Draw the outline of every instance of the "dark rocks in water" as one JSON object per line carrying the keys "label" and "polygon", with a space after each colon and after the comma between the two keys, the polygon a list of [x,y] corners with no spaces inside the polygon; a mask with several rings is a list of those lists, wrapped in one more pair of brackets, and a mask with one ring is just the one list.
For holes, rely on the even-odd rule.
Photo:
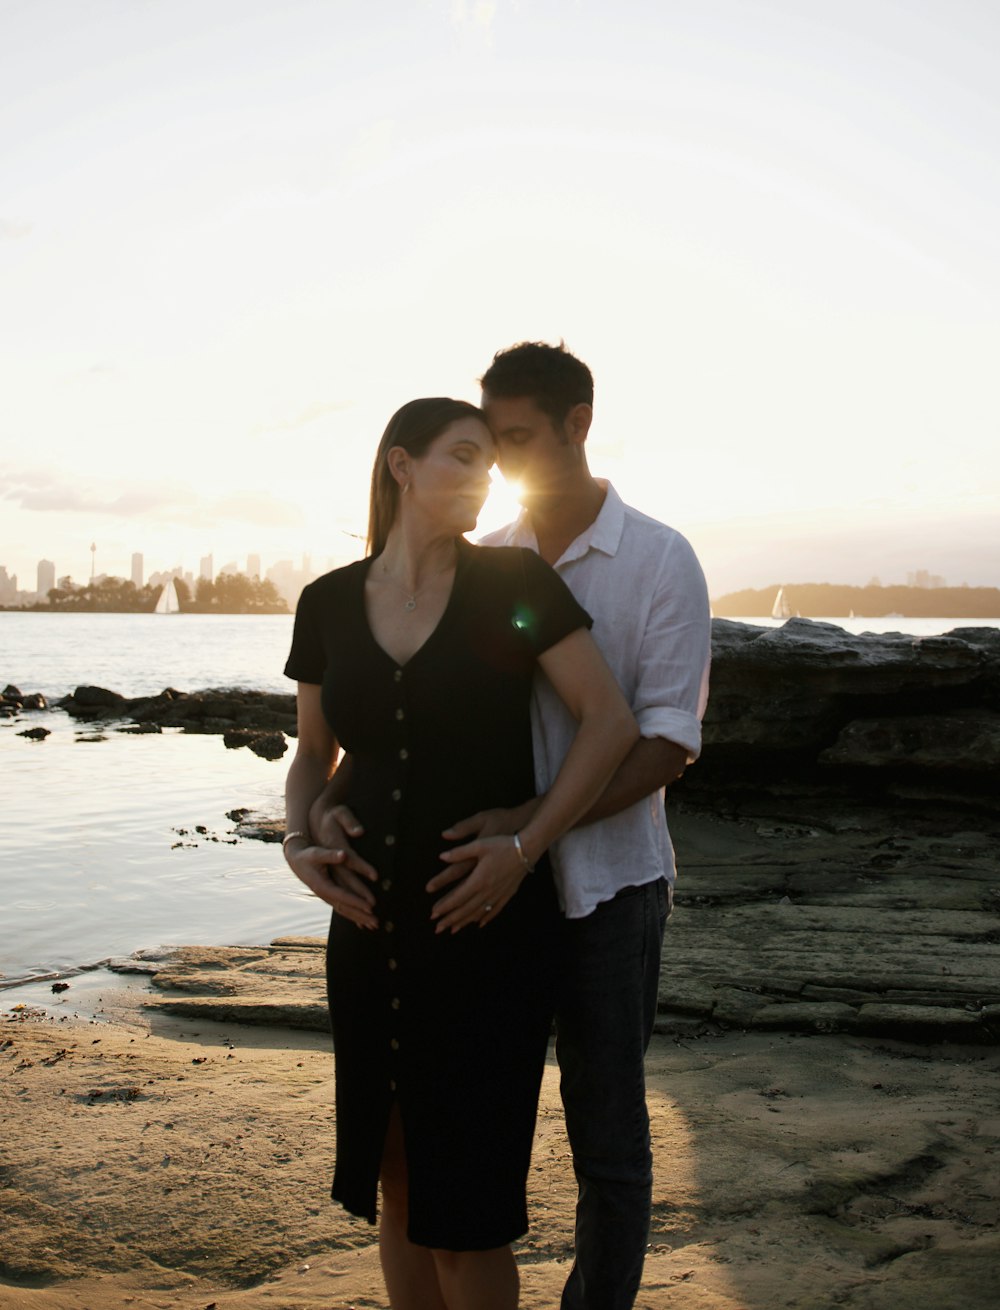
{"label": "dark rocks in water", "polygon": [[0,695],[0,717],[11,717],[21,710],[44,710],[49,707],[43,694],[37,693],[24,694],[14,685],[8,684]]}
{"label": "dark rocks in water", "polygon": [[82,709],[120,709],[127,704],[126,700],[120,693],[100,687],[88,685],[81,685],[76,688],[71,698],[75,705]]}
{"label": "dark rocks in water", "polygon": [[284,837],[285,827],[283,818],[265,815],[243,807],[226,812],[227,816],[235,825],[236,836],[240,838],[280,843]]}
{"label": "dark rocks in water", "polygon": [[250,750],[261,758],[271,760],[280,759],[287,750],[287,742],[283,734],[279,732],[271,732],[259,736],[249,743]]}
{"label": "dark rocks in water", "polygon": [[227,749],[235,749],[248,746],[257,734],[252,728],[228,728],[223,733],[223,742]]}
{"label": "dark rocks in water", "polygon": [[121,725],[114,730],[121,733],[136,735],[153,734],[162,734],[163,728],[159,723],[146,722],[142,723]]}
{"label": "dark rocks in water", "polygon": [[268,732],[262,733],[255,729],[247,728],[230,728],[223,731],[223,740],[226,747],[232,749],[247,747],[260,757],[267,759],[280,759],[287,749],[287,743],[282,732]]}
{"label": "dark rocks in water", "polygon": [[[772,802],[810,795],[891,796],[994,809],[1000,806],[995,780],[1000,744],[1000,629],[966,628],[938,637],[916,638],[899,633],[852,635],[833,624],[793,618],[777,629],[716,618],[713,624],[713,670],[702,757],[678,785],[678,793],[693,804],[725,798],[736,806],[769,795]],[[191,732],[223,734],[228,746],[247,745],[269,758],[280,758],[278,735],[296,736],[295,696],[225,688],[183,693],[169,687],[157,696],[126,699],[103,689],[83,686],[59,704],[75,718],[152,723]]]}
{"label": "dark rocks in water", "polygon": [[49,729],[42,727],[33,727],[17,733],[18,736],[28,738],[34,740],[44,740],[50,733]]}
{"label": "dark rocks in water", "polygon": [[294,736],[296,732],[295,696],[227,688],[185,693],[169,688],[154,696],[124,698],[103,689],[79,689],[58,704],[74,718],[85,721],[122,719],[133,725],[132,731],[158,731],[165,727],[175,727],[189,733],[222,734],[228,746],[246,745],[265,758],[280,759],[287,747],[282,734]]}

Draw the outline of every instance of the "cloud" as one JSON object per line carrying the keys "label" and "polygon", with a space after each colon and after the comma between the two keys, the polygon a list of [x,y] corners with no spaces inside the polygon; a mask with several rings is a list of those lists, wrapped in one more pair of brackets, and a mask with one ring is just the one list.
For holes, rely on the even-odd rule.
{"label": "cloud", "polygon": [[147,521],[209,529],[225,523],[242,523],[260,526],[287,526],[301,523],[301,512],[298,507],[267,492],[235,491],[221,496],[208,494],[182,481],[126,484],[94,483],[45,472],[32,470],[9,477],[2,499],[25,510],[43,513],[86,513],[90,518],[109,517],[129,520],[142,519]]}
{"label": "cloud", "polygon": [[253,435],[260,435],[269,433],[299,430],[325,415],[351,408],[353,403],[348,401],[336,402],[313,401],[291,418],[273,423],[256,425],[252,430]]}
{"label": "cloud", "polygon": [[30,222],[0,218],[0,240],[21,240],[27,238],[34,229],[34,224]]}
{"label": "cloud", "polygon": [[302,514],[298,507],[269,494],[244,491],[233,494],[206,506],[206,511],[220,521],[244,522],[264,526],[293,526],[302,523]]}

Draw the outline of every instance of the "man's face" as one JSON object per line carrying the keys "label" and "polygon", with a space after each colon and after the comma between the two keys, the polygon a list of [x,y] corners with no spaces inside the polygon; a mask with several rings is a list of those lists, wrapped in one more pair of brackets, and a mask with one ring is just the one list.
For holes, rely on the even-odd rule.
{"label": "man's face", "polygon": [[575,462],[576,452],[566,433],[529,397],[493,397],[483,392],[482,407],[497,446],[497,462],[506,480],[520,485],[526,497],[557,491]]}

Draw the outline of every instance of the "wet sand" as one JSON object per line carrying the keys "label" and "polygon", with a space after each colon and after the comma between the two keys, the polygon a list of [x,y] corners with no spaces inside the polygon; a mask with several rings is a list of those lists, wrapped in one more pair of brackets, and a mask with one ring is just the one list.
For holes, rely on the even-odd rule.
{"label": "wet sand", "polygon": [[[675,834],[686,852],[682,889],[665,948],[660,1024],[646,1060],[656,1172],[654,1218],[639,1310],[830,1310],[993,1310],[1000,1275],[1000,1047],[997,1043],[996,859],[990,822],[971,832],[965,815],[946,832],[938,819],[895,821],[872,811],[857,819],[827,810],[782,822],[678,813]],[[208,1310],[343,1310],[385,1306],[374,1230],[332,1206],[328,1194],[333,1162],[333,1065],[323,1010],[321,949],[306,938],[270,946],[187,948],[158,963],[156,982],[104,973],[75,977],[45,1012],[0,997],[0,1113],[3,1121],[0,1304],[11,1310]],[[529,1191],[531,1232],[518,1248],[524,1308],[555,1308],[570,1263],[575,1188],[558,1095],[558,1071],[550,1057],[543,1088]]]}
{"label": "wet sand", "polygon": [[[113,1024],[21,1015],[0,1026],[0,1078],[5,1126],[1,1300],[11,1310],[95,1310],[126,1305],[172,1310],[239,1307],[302,1310],[385,1306],[373,1231],[328,1201],[333,1141],[332,1057],[322,1034],[179,1019],[124,1009]],[[850,1035],[721,1033],[655,1038],[647,1061],[657,1179],[653,1230],[639,1306],[647,1310],[758,1310],[779,1306],[893,1310],[899,1307],[993,1307],[1000,1255],[996,1218],[1000,1204],[1000,1051],[993,1047],[923,1047]],[[524,1307],[555,1307],[570,1258],[574,1185],[558,1097],[557,1071],[551,1059],[546,1070],[530,1184],[531,1234],[519,1247]]]}

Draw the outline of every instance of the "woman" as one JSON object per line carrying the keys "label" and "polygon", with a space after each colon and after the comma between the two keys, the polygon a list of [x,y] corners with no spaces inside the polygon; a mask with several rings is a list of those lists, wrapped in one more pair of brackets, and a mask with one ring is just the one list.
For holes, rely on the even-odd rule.
{"label": "woman", "polygon": [[[529,550],[472,547],[461,536],[475,524],[488,490],[494,443],[478,409],[462,401],[422,398],[402,407],[388,423],[373,466],[367,558],[316,580],[301,595],[286,673],[298,681],[298,745],[287,783],[285,855],[293,871],[325,901],[342,906],[327,868],[337,857],[309,836],[309,810],[333,771],[340,747],[349,754],[347,800],[364,829],[356,848],[374,877],[370,900],[354,918],[332,915],[327,957],[329,999],[336,1057],[337,1155],[333,1197],[373,1223],[381,1182],[380,1252],[390,1303],[397,1310],[513,1310],[519,1282],[509,1243],[526,1230],[525,1185],[550,1022],[555,899],[543,852],[589,808],[638,735],[633,718],[589,636],[590,620],[555,573]],[[579,722],[578,736],[555,783],[518,833],[485,838],[451,850],[442,834],[457,818],[489,807],[516,807],[534,794],[528,698],[536,666],[544,671]],[[436,897],[426,884],[448,866],[461,870],[469,860],[483,886],[518,887],[516,896],[478,907],[478,926],[458,933],[448,919],[434,919]]]}

